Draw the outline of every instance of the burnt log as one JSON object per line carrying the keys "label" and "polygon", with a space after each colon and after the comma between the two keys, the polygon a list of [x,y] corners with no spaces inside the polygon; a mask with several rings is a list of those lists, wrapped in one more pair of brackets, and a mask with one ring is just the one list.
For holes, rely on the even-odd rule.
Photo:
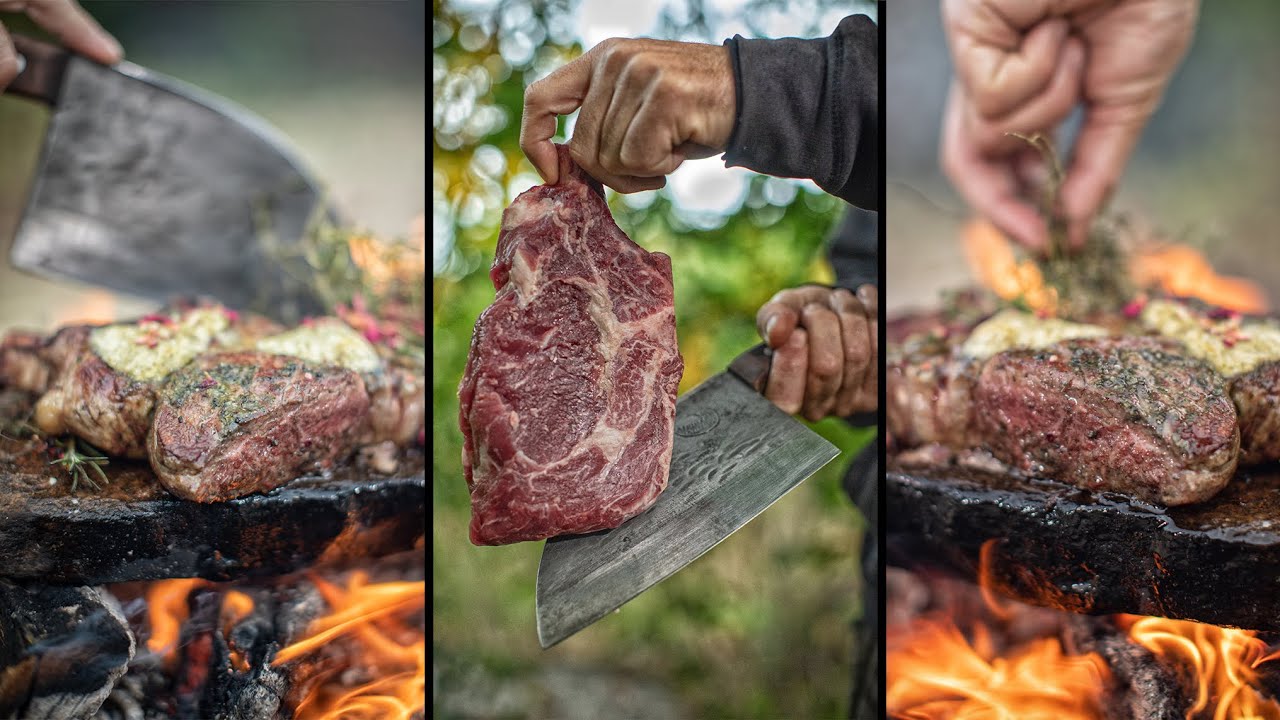
{"label": "burnt log", "polygon": [[125,674],[135,649],[135,641],[119,606],[110,594],[98,588],[27,586],[0,580],[0,636],[0,717],[48,720],[75,720],[93,715],[111,694],[118,679]]}
{"label": "burnt log", "polygon": [[425,457],[421,451],[406,451],[392,476],[380,474],[357,460],[338,468],[326,477],[304,477],[276,490],[218,503],[198,503],[180,499],[165,491],[145,463],[112,460],[106,470],[110,482],[100,488],[71,491],[67,480],[30,446],[0,439],[0,577],[55,583],[98,584],[145,579],[196,577],[217,581],[278,575],[317,565],[377,557],[414,548],[425,536]]}
{"label": "burnt log", "polygon": [[1097,494],[1049,481],[1031,480],[955,466],[903,469],[890,467],[886,481],[888,563],[902,567],[936,569],[977,582],[983,546],[988,545],[986,582],[998,593],[1032,604],[1087,614],[1134,613],[1265,631],[1280,631],[1280,468],[1241,470],[1225,489],[1205,503],[1172,508],[1149,505],[1111,494]]}

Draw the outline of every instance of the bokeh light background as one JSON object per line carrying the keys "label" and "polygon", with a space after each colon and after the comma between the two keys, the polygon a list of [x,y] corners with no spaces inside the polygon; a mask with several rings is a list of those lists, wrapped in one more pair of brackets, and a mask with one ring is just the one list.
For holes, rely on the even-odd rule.
{"label": "bokeh light background", "polygon": [[[432,23],[433,161],[432,169],[434,414],[433,419],[433,708],[437,717],[762,717],[844,717],[850,688],[851,623],[859,611],[856,574],[861,520],[840,487],[841,471],[870,435],[830,419],[814,426],[845,451],[842,457],[701,559],[601,621],[547,652],[538,647],[534,616],[535,580],[542,543],[476,549],[466,540],[470,506],[461,470],[456,393],[475,319],[494,296],[487,276],[504,206],[539,180],[517,145],[525,86],[607,37],[641,36],[718,43],[738,32],[747,37],[827,36],[847,13],[876,11],[872,3],[697,0],[607,2],[489,1],[437,2]],[[774,292],[809,281],[831,280],[823,246],[845,206],[807,182],[766,178],[710,159],[685,163],[663,190],[608,198],[619,225],[640,245],[673,257],[680,347],[687,363],[682,392],[724,368],[735,355],[756,342],[753,314]]]}

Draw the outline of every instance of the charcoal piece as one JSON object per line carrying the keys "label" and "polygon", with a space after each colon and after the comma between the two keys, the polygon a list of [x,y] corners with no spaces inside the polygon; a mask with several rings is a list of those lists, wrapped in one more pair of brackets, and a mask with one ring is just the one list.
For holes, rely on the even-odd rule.
{"label": "charcoal piece", "polygon": [[1076,615],[1064,622],[1064,643],[1078,653],[1095,652],[1105,660],[1111,673],[1111,702],[1107,703],[1108,720],[1183,720],[1194,699],[1195,689],[1187,687],[1173,668],[1162,662],[1150,651],[1134,641],[1110,619]]}
{"label": "charcoal piece", "polygon": [[0,639],[0,717],[33,718],[44,720],[78,719],[91,716],[111,693],[117,680],[124,674],[136,648],[134,638],[115,599],[100,588],[27,586],[0,580]]}
{"label": "charcoal piece", "polygon": [[163,490],[146,464],[113,460],[106,469],[111,484],[72,495],[66,480],[44,457],[17,443],[0,439],[0,577],[70,584],[94,584],[146,579],[198,577],[216,581],[283,574],[314,565],[372,558],[412,548],[425,534],[425,457],[419,451],[407,451],[395,476],[384,476],[356,463],[341,467],[330,476],[302,478],[274,491],[218,503],[196,503],[176,498]]}
{"label": "charcoal piece", "polygon": [[1280,469],[1272,467],[1240,471],[1223,491],[1205,503],[1166,509],[1116,495],[1098,494],[1046,481],[1034,481],[959,467],[901,470],[891,465],[887,477],[887,537],[888,562],[903,567],[919,567],[926,558],[932,567],[975,582],[982,546],[992,540],[988,581],[997,592],[1029,603],[1086,614],[1133,613],[1268,631],[1280,631]]}

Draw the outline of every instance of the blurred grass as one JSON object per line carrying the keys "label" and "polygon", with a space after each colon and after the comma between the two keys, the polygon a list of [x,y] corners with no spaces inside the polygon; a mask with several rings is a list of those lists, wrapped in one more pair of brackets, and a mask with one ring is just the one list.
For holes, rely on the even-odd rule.
{"label": "blurred grass", "polygon": [[[568,29],[572,3],[503,1],[493,10],[459,9],[436,0],[433,26],[435,271],[433,282],[433,650],[451,663],[484,667],[496,684],[519,682],[554,664],[600,669],[660,682],[676,695],[688,716],[712,718],[844,717],[850,688],[850,624],[860,610],[856,594],[862,521],[839,486],[848,459],[874,434],[830,419],[813,427],[843,450],[841,457],[698,561],[548,652],[538,648],[534,618],[536,574],[542,543],[476,548],[468,542],[469,499],[461,468],[457,394],[475,319],[494,297],[487,275],[503,207],[537,178],[517,146],[523,88],[535,76],[581,52]],[[831,281],[822,248],[844,204],[806,188],[795,194],[766,192],[769,179],[754,177],[741,209],[695,230],[665,191],[646,206],[614,195],[609,200],[619,226],[641,246],[673,257],[679,340],[686,364],[682,393],[722,369],[737,354],[756,342],[754,311],[778,290],[811,281]],[[540,38],[531,54],[503,52]],[[438,692],[451,693],[446,666]],[[516,717],[538,717],[533,708]]]}

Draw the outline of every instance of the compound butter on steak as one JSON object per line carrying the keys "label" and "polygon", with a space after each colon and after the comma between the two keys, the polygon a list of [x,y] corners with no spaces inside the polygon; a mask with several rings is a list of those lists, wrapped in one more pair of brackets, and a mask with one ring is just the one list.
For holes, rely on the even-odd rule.
{"label": "compound butter on steak", "polygon": [[890,351],[886,411],[890,435],[899,450],[940,445],[955,451],[985,450],[1003,464],[1030,475],[1054,479],[1096,491],[1113,491],[1166,506],[1201,502],[1218,492],[1230,479],[1240,458],[1240,432],[1224,376],[1208,363],[1191,356],[1178,341],[1142,336],[1118,337],[1099,326],[1040,318],[1008,309],[971,328],[944,338],[915,337],[901,341]]}
{"label": "compound butter on steak", "polygon": [[676,391],[684,366],[677,348],[672,271],[667,255],[647,252],[628,238],[613,221],[599,184],[576,167],[560,147],[560,182],[533,188],[517,197],[505,212],[491,275],[497,298],[478,318],[459,395],[464,448],[463,463],[472,503],[471,540],[476,545],[496,545],[613,528],[648,508],[666,487],[672,451]]}

